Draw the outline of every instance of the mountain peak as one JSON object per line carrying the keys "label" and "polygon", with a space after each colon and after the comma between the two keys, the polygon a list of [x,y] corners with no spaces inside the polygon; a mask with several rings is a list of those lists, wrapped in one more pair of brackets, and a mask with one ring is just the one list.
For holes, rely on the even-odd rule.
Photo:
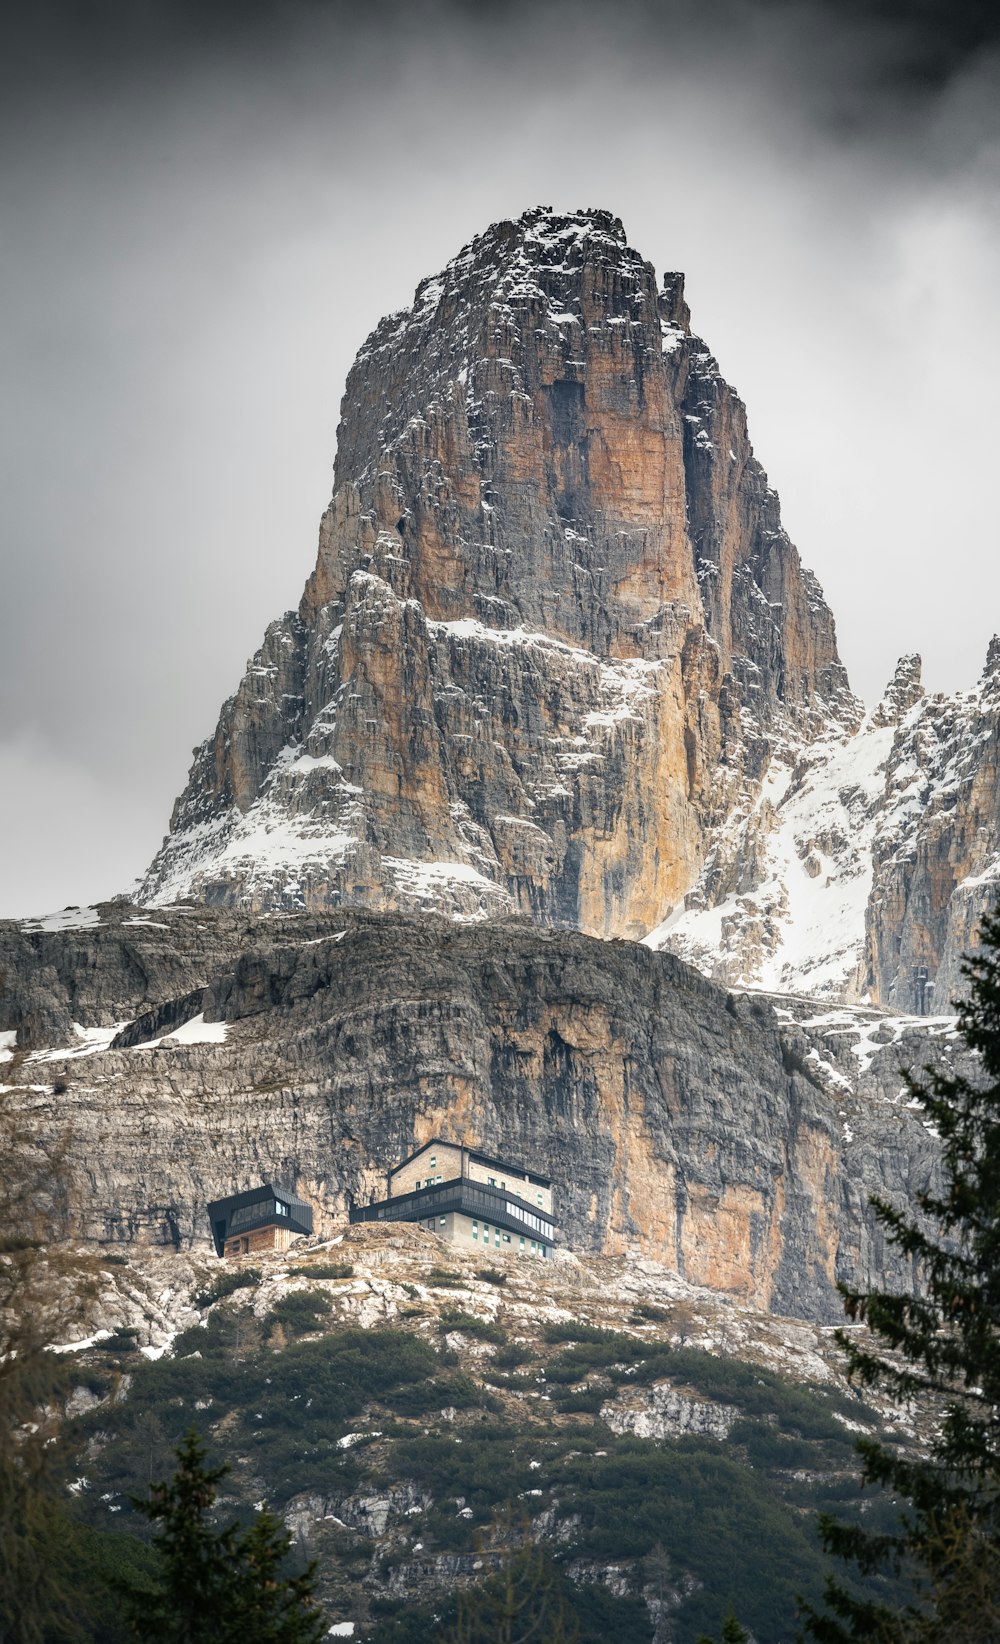
{"label": "mountain peak", "polygon": [[918,653],[908,653],[901,657],[877,707],[871,717],[871,725],[879,728],[898,725],[907,713],[925,695],[922,683],[922,659]]}
{"label": "mountain peak", "polygon": [[604,935],[645,935],[694,883],[729,805],[754,803],[772,746],[803,745],[857,719],[826,604],[781,526],[777,497],[752,453],[743,406],[689,326],[681,276],[657,280],[610,211],[533,208],[514,222],[495,223],[417,290],[413,307],[381,321],[349,373],[338,437],[334,496],[321,524],[318,559],[297,613],[273,623],[213,736],[201,749],[141,896],[165,902],[182,895],[264,909],[359,904],[478,917],[511,910]]}

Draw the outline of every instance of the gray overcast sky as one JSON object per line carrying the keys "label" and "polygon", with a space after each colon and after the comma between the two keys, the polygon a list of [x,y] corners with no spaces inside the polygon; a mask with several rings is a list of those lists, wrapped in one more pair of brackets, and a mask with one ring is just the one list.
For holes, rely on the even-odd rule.
{"label": "gray overcast sky", "polygon": [[0,378],[4,514],[0,650],[0,915],[21,915],[108,895],[128,884],[154,854],[191,758],[271,618],[298,601],[328,494],[343,378],[366,332],[489,222],[537,204],[610,207],[657,270],[684,268],[694,323],[747,403],[753,443],[781,496],[786,525],[829,597],[854,688],[876,698],[901,651],[920,649],[932,689],[972,685],[1000,616],[1000,559],[994,500],[1000,343],[1000,58],[989,5],[897,0],[706,0],[684,3],[425,5],[53,3],[37,0],[0,67]]}

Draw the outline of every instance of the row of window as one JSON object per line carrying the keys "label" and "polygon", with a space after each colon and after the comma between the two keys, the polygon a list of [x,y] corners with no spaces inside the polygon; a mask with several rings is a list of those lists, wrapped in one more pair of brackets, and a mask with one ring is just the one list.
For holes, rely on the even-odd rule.
{"label": "row of window", "polygon": [[538,1232],[543,1233],[548,1231],[548,1224],[543,1222],[542,1218],[529,1211],[525,1211],[520,1207],[508,1201],[506,1205],[506,1209],[508,1214],[530,1225]]}
{"label": "row of window", "polygon": [[[498,1181],[494,1176],[488,1176],[488,1184],[495,1187],[499,1187],[502,1191],[506,1191],[507,1183],[503,1180]],[[544,1206],[544,1201],[543,1194],[539,1192],[536,1196],[536,1201],[538,1206]]]}
{"label": "row of window", "polygon": [[290,1216],[290,1208],[280,1201],[262,1199],[245,1206],[239,1207],[231,1214],[228,1224],[228,1232],[234,1232],[241,1228],[267,1220],[271,1216]]}
{"label": "row of window", "polygon": [[[522,1234],[518,1239],[520,1253],[525,1253],[529,1241],[531,1253],[546,1255],[545,1246],[539,1241],[532,1240],[528,1241]],[[494,1247],[500,1247],[502,1243],[508,1245],[512,1244],[512,1235],[493,1226]],[[484,1222],[482,1228],[482,1242],[488,1246],[490,1242],[490,1224]],[[480,1242],[479,1221],[473,1218],[472,1223],[472,1237],[474,1241]]]}

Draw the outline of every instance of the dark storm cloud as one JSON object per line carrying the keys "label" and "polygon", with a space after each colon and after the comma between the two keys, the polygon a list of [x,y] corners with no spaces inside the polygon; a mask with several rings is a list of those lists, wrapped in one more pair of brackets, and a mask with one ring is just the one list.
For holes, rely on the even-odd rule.
{"label": "dark storm cloud", "polygon": [[804,557],[825,583],[854,683],[871,696],[905,647],[923,648],[935,685],[968,684],[1000,613],[991,495],[1000,231],[997,220],[997,25],[992,6],[868,3],[522,4],[507,0],[470,4],[41,4],[23,9],[0,61],[0,276],[3,282],[3,598],[0,604],[0,781],[4,788],[0,914],[110,893],[152,855],[195,739],[206,734],[268,619],[296,601],[313,558],[345,373],[365,333],[489,221],[537,203],[610,205],[657,267],[686,267],[695,320],[748,402],[751,430]]}

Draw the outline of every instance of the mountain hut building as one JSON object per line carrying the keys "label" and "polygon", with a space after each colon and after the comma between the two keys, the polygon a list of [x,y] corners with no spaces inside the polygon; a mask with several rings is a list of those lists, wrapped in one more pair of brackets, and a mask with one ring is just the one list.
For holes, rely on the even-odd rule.
{"label": "mountain hut building", "polygon": [[387,1173],[387,1198],[365,1206],[351,1207],[350,1222],[402,1220],[417,1223],[449,1243],[482,1252],[486,1250],[549,1259],[555,1243],[551,1180],[519,1164],[435,1137]]}
{"label": "mountain hut building", "polygon": [[311,1233],[313,1228],[312,1210],[306,1203],[284,1187],[274,1183],[263,1183],[258,1187],[209,1202],[208,1212],[217,1254],[226,1258],[243,1256],[265,1251],[281,1251],[287,1249],[294,1236]]}

